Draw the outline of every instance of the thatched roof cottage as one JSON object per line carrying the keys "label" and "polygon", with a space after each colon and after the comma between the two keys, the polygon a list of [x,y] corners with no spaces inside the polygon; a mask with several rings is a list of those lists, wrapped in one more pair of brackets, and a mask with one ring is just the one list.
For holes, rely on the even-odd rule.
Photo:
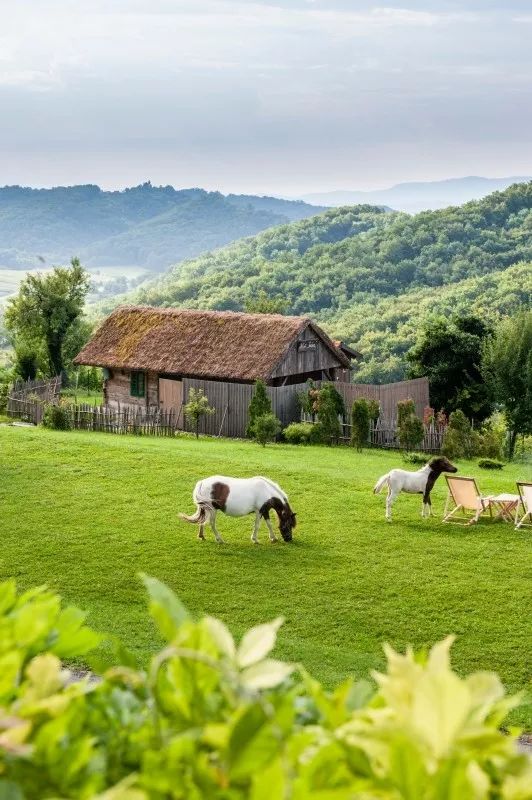
{"label": "thatched roof cottage", "polygon": [[260,378],[272,387],[304,382],[308,379],[321,380],[348,380],[352,358],[360,355],[339,343],[335,344],[315,322],[305,317],[227,312],[166,309],[137,306],[124,306],[117,309],[107,318],[75,359],[75,363],[105,368],[105,395],[106,403],[179,408],[183,399],[182,378],[192,378],[249,384]]}

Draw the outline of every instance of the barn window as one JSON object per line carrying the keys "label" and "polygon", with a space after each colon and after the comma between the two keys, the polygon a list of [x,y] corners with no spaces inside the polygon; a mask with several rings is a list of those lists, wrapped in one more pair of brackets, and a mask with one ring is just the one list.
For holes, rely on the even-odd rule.
{"label": "barn window", "polygon": [[134,397],[145,397],[145,372],[139,372],[135,371],[130,373],[130,395]]}
{"label": "barn window", "polygon": [[298,343],[298,348],[300,351],[315,350],[317,349],[317,339],[311,339],[309,340],[303,340]]}

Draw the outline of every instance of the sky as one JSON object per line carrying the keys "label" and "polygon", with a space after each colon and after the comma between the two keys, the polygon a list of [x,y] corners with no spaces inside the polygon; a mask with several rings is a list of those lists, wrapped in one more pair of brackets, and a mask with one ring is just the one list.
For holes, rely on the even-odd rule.
{"label": "sky", "polygon": [[371,2],[345,0],[0,0],[0,184],[43,186],[96,183],[105,188],[120,188],[150,180],[155,184],[290,196],[312,191],[382,188],[403,180],[430,180],[465,175],[506,176],[532,173],[532,0],[414,0]]}

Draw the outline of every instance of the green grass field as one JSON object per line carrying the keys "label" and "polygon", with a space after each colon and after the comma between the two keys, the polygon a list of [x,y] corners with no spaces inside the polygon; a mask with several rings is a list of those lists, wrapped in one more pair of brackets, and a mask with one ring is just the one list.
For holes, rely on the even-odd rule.
{"label": "green grass field", "polygon": [[[155,644],[155,637],[145,609],[145,599],[136,574],[144,570],[169,583],[192,612],[217,614],[238,634],[255,623],[283,614],[287,620],[279,636],[278,654],[303,663],[330,686],[352,671],[361,677],[383,664],[381,643],[386,640],[398,648],[427,646],[449,633],[457,634],[453,660],[459,671],[496,670],[511,691],[525,688],[530,678],[530,590],[532,533],[506,524],[484,522],[472,528],[441,524],[445,487],[442,479],[432,493],[436,519],[421,520],[419,496],[401,496],[395,506],[393,524],[384,522],[384,496],[374,496],[371,491],[377,477],[402,461],[399,454],[372,451],[361,455],[348,448],[269,446],[265,450],[252,442],[121,437],[103,434],[59,433],[39,429],[1,427],[0,432],[0,507],[2,536],[1,577],[15,576],[22,588],[45,583],[88,611],[93,626],[119,634],[127,644],[144,654]],[[268,544],[266,527],[261,527],[261,546],[250,544],[252,518],[236,520],[221,517],[218,526],[228,545],[216,545],[211,534],[204,544],[196,539],[196,528],[178,520],[178,511],[192,512],[191,490],[197,478],[215,473],[241,475],[265,474],[283,485],[299,518],[293,544]],[[531,478],[530,467],[511,465],[499,473],[482,472],[474,463],[460,463],[460,474],[476,474],[484,493],[515,491],[515,479]],[[532,730],[531,707],[521,709],[514,718]]]}

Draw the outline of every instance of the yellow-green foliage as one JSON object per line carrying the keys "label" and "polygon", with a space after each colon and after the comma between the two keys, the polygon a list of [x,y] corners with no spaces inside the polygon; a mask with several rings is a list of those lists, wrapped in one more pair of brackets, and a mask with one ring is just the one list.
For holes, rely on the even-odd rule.
{"label": "yellow-green foliage", "polygon": [[155,578],[142,576],[149,595],[149,610],[165,643],[145,670],[119,646],[103,668],[100,682],[72,681],[61,661],[83,657],[101,641],[84,623],[84,615],[75,608],[62,608],[59,596],[39,588],[17,597],[14,580],[0,585],[0,796],[12,798],[93,798],[121,800],[218,800],[303,800],[307,798],[349,800],[523,800],[532,797],[532,761],[516,751],[514,735],[504,735],[499,728],[518,698],[507,697],[496,674],[481,672],[462,679],[450,668],[450,636],[426,653],[399,653],[386,646],[387,671],[374,674],[376,688],[366,681],[345,680],[334,692],[328,692],[300,666],[270,657],[282,619],[250,629],[237,644],[223,622],[209,616],[195,621],[172,592]]}

